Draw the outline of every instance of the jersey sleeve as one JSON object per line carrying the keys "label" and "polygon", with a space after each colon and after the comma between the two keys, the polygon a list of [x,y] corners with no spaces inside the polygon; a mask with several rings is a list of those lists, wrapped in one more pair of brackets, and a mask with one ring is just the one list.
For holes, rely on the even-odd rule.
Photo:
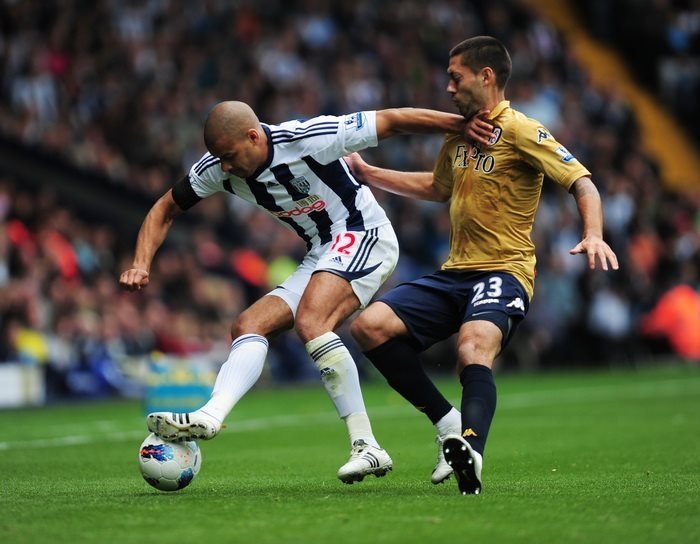
{"label": "jersey sleeve", "polygon": [[591,173],[562,145],[556,140],[546,128],[533,119],[528,118],[520,122],[515,132],[515,141],[517,150],[525,162],[568,190],[577,179],[586,176],[590,177]]}
{"label": "jersey sleeve", "polygon": [[223,181],[230,176],[222,171],[220,165],[220,160],[216,158],[207,152],[199,161],[192,166],[186,178],[194,194],[201,199],[205,198],[217,192],[225,191]]}
{"label": "jersey sleeve", "polygon": [[454,182],[454,178],[452,168],[453,160],[451,150],[456,146],[452,145],[455,139],[454,135],[447,135],[436,160],[433,172],[434,184],[442,188],[446,194],[451,194]]}
{"label": "jersey sleeve", "polygon": [[315,147],[309,154],[316,160],[322,164],[328,164],[348,154],[370,147],[378,146],[378,141],[376,125],[376,111],[362,111],[338,117],[326,116],[314,119],[313,122],[337,122],[337,129],[333,134],[329,131],[314,138],[311,144]]}

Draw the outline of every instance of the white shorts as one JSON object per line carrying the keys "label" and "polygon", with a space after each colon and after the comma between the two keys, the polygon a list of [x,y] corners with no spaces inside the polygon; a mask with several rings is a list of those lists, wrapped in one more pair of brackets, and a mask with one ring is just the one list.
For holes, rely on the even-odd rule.
{"label": "white shorts", "polygon": [[391,225],[386,224],[379,227],[363,231],[343,231],[336,233],[332,242],[311,249],[297,268],[283,283],[268,294],[280,297],[287,303],[295,316],[301,298],[314,272],[328,271],[348,280],[363,309],[367,306],[380,287],[392,273],[397,263],[399,252],[398,241]]}

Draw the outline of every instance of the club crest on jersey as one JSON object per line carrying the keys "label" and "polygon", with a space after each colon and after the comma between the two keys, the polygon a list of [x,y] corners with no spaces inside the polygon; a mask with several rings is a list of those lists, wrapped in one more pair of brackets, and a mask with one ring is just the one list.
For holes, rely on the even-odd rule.
{"label": "club crest on jersey", "polygon": [[502,129],[499,127],[494,127],[492,131],[492,135],[491,136],[488,140],[488,145],[491,146],[497,143],[500,138],[502,133]]}
{"label": "club crest on jersey", "polygon": [[298,191],[307,195],[310,189],[310,184],[307,179],[303,176],[299,176],[294,178],[290,180],[290,184]]}

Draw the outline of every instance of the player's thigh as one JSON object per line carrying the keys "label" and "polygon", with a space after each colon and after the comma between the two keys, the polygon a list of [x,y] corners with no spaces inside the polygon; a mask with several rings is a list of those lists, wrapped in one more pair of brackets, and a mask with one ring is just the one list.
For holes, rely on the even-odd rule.
{"label": "player's thigh", "polygon": [[366,231],[341,231],[334,236],[334,241],[324,247],[324,251],[319,257],[315,273],[323,271],[331,273],[343,278],[347,281],[359,303],[359,307],[363,308],[367,306],[381,286],[394,270],[398,260],[399,252],[398,242],[393,229],[389,223]]}
{"label": "player's thigh", "polygon": [[466,301],[464,309],[463,321],[458,338],[458,360],[460,365],[477,364],[492,365],[494,359],[507,344],[519,324],[526,315],[529,303],[527,295],[521,283],[507,272],[464,272],[460,290]]}
{"label": "player's thigh", "polygon": [[418,351],[423,351],[437,342],[448,338],[458,330],[462,322],[462,315],[459,307],[452,295],[450,285],[441,278],[439,272],[408,282],[401,284],[379,297],[378,301],[388,306],[403,324],[406,331],[404,336]]}
{"label": "player's thigh", "polygon": [[262,297],[247,309],[236,319],[231,328],[231,334],[234,339],[244,334],[258,334],[269,338],[274,336],[275,334],[291,328],[294,322],[294,317],[291,309],[286,301],[279,297],[271,294]]}
{"label": "player's thigh", "polygon": [[286,278],[284,282],[271,291],[267,296],[274,296],[283,300],[289,308],[294,319],[297,313],[299,305],[314,272],[320,255],[322,254],[321,248],[314,248],[308,253],[290,276]]}
{"label": "player's thigh", "polygon": [[296,316],[296,328],[303,341],[308,341],[326,332],[334,330],[360,307],[360,303],[349,282],[344,278],[334,273],[326,271],[319,271],[313,274],[300,301]]}

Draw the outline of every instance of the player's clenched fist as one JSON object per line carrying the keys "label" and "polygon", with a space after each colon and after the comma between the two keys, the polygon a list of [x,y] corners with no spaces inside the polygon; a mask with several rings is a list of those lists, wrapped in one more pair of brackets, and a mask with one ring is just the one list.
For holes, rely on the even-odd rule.
{"label": "player's clenched fist", "polygon": [[132,268],[123,272],[120,277],[120,285],[128,291],[138,291],[148,285],[149,281],[149,272],[143,269]]}

